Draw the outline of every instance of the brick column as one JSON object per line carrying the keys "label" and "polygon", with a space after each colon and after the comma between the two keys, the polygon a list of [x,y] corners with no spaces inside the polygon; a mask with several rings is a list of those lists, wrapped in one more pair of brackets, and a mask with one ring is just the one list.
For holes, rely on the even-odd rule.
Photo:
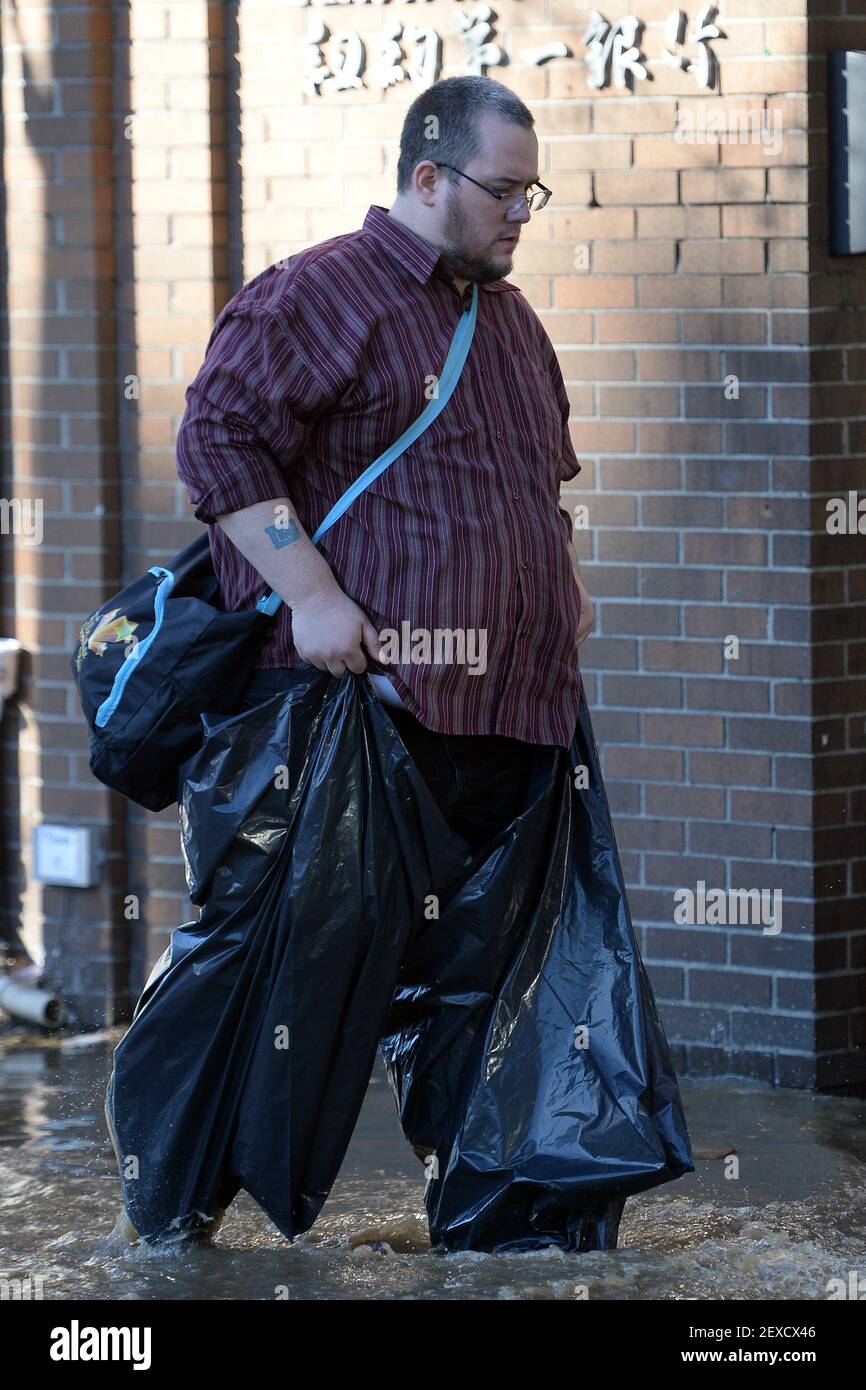
{"label": "brick column", "polygon": [[[866,15],[857,0],[825,0],[809,27],[811,116],[809,141],[810,393],[812,428],[811,491],[814,529],[810,556],[812,756],[814,801],[815,963],[816,1069],[819,1086],[862,1088],[866,1074],[866,347],[866,256],[832,257],[828,255],[828,144],[826,106],[826,52],[831,49],[866,49]],[[851,494],[864,510],[858,517],[850,506]],[[845,516],[828,531],[829,517]]]}
{"label": "brick column", "polygon": [[[77,1008],[80,1027],[103,1025],[127,992],[127,941],[117,916],[126,854],[124,808],[89,775],[69,662],[80,622],[120,580],[117,407],[118,363],[114,306],[116,267],[112,181],[112,8],[108,0],[58,7],[21,1],[0,11],[3,63],[5,228],[8,271],[6,327],[9,414],[4,442],[4,496],[41,510],[41,540],[32,544],[21,534],[3,536],[3,633],[18,637],[25,649],[21,687],[4,725],[3,794],[7,868],[3,908],[18,917],[27,946],[38,956],[43,943],[49,975]],[[41,886],[32,879],[31,830],[42,820],[89,824],[102,834],[108,858],[99,887],[88,890]]]}
{"label": "brick column", "polygon": [[[226,73],[231,44],[226,42],[225,18],[231,7],[206,0],[132,0],[128,36],[118,44],[118,60],[128,67],[128,81],[115,95],[119,211],[117,229],[122,269],[118,315],[124,379],[131,380],[135,393],[120,402],[121,484],[125,522],[125,573],[128,579],[168,560],[193,540],[199,529],[176,473],[174,443],[188,385],[201,363],[214,320],[230,293],[228,280],[230,228],[227,192],[228,85],[237,85],[237,77]],[[127,892],[138,915],[129,923],[134,979],[138,991],[174,928],[197,914],[188,901],[180,856],[177,806],[155,814],[127,803],[129,854],[125,868]]]}

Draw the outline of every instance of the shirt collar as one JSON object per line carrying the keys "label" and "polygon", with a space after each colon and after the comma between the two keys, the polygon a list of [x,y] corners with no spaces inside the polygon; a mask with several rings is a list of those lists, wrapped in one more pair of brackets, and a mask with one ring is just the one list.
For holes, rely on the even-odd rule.
{"label": "shirt collar", "polygon": [[[432,276],[439,261],[439,253],[437,249],[405,225],[389,215],[386,209],[377,205],[371,205],[363,224],[363,231],[379,240],[393,256],[422,283],[426,283]],[[515,291],[519,288],[503,279],[483,284],[480,289],[488,292]]]}

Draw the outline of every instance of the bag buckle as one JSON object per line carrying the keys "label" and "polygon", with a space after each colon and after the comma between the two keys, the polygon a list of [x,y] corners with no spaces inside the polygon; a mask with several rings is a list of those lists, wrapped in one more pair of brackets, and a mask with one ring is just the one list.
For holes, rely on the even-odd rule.
{"label": "bag buckle", "polygon": [[270,616],[274,616],[283,602],[280,596],[276,591],[268,590],[263,593],[259,598],[256,604],[256,610]]}

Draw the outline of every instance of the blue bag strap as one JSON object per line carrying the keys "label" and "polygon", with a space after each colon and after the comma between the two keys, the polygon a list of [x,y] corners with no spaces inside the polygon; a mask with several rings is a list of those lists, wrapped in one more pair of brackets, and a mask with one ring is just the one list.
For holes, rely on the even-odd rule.
{"label": "blue bag strap", "polygon": [[[457,384],[469,353],[477,319],[478,285],[473,283],[470,303],[459,319],[438,383],[438,394],[395,442],[365,469],[336,502],[310,538],[314,545],[369,484],[414,443],[445,407]],[[272,590],[262,596],[256,604],[258,610],[269,615],[274,615],[283,601],[278,593]]]}

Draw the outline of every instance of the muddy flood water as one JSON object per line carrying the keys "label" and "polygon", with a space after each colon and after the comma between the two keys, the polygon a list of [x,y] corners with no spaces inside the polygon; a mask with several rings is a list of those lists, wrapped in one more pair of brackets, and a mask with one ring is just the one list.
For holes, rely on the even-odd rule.
{"label": "muddy flood water", "polygon": [[[120,1190],[102,1108],[111,1055],[123,1029],[97,1039],[0,1039],[0,1279],[27,1279],[45,1300],[88,1299],[106,1300],[441,1299],[563,1300],[586,1296],[608,1300],[829,1300],[836,1281],[866,1280],[866,1099],[829,1097],[732,1081],[680,1081],[697,1171],[626,1202],[617,1251],[568,1254],[556,1249],[519,1254],[443,1253],[430,1251],[423,1203],[424,1169],[403,1137],[380,1061],[340,1176],[314,1228],[290,1245],[246,1193],[238,1195],[212,1247],[119,1249],[109,1236],[120,1206]],[[730,1159],[697,1156],[701,1152],[737,1152],[739,1176],[726,1177]]]}

